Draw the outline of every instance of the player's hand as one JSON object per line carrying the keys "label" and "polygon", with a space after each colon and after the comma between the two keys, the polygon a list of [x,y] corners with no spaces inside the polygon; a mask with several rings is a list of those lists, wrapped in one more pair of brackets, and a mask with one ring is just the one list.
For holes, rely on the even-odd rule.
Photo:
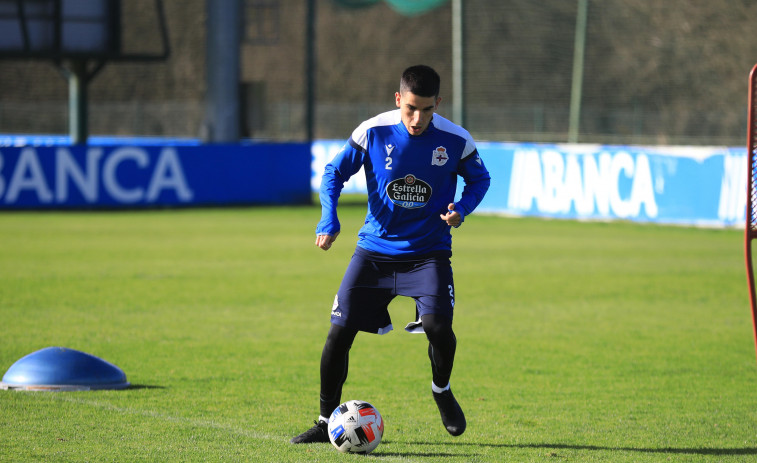
{"label": "player's hand", "polygon": [[321,234],[316,237],[315,245],[322,249],[326,251],[330,249],[333,243],[336,239],[340,232],[338,231],[332,235],[326,234]]}
{"label": "player's hand", "polygon": [[448,206],[448,212],[445,214],[440,214],[441,219],[445,221],[448,225],[456,228],[459,227],[463,219],[461,214],[453,210],[455,209],[455,203],[450,203]]}

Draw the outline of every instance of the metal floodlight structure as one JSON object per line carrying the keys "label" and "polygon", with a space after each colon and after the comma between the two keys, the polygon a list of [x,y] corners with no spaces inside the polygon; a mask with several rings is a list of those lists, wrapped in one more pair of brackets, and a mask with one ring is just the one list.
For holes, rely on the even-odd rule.
{"label": "metal floodlight structure", "polygon": [[26,391],[77,391],[115,389],[123,389],[130,386],[125,374],[119,367],[93,355],[83,352],[62,347],[48,347],[27,355],[16,362],[8,369],[0,383],[0,389]]}
{"label": "metal floodlight structure", "polygon": [[108,61],[165,61],[169,55],[169,43],[162,0],[154,0],[155,9],[161,42],[161,51],[157,53],[130,53],[126,51],[123,42],[123,21],[127,15],[122,14],[122,1],[117,0],[0,0],[0,59],[26,59],[49,60],[59,67],[68,81],[69,93],[69,132],[73,144],[85,144],[88,136],[87,97],[87,85]]}

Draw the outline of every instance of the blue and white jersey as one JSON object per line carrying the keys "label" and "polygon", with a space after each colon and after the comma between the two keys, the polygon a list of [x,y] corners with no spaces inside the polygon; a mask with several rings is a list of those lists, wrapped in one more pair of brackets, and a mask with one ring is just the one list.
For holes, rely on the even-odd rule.
{"label": "blue and white jersey", "polygon": [[483,198],[490,184],[490,176],[478,153],[473,139],[466,130],[435,113],[429,127],[420,135],[411,137],[402,121],[400,109],[380,114],[364,122],[354,130],[348,142],[325,168],[320,193],[322,216],[316,230],[317,234],[333,234],[340,230],[336,209],[339,195],[346,181],[364,166],[368,193],[368,210],[364,225],[359,232],[358,246],[370,251],[397,257],[419,255],[440,251],[451,251],[451,228],[439,216],[447,212],[449,204],[454,202],[458,175],[464,179],[465,187],[460,201],[455,204],[455,210],[464,216],[471,213]]}

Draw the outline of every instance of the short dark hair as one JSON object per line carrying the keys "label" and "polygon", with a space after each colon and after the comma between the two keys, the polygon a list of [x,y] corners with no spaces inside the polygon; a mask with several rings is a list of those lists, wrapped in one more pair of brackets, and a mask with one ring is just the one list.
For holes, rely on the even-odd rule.
{"label": "short dark hair", "polygon": [[426,97],[438,97],[440,89],[440,78],[437,72],[431,67],[424,65],[416,65],[408,68],[403,72],[400,83],[400,94],[409,91],[417,96]]}

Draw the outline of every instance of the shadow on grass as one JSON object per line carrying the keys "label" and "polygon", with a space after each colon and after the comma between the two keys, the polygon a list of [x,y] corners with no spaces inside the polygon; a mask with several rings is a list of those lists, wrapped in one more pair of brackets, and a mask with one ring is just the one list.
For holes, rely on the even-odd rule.
{"label": "shadow on grass", "polygon": [[[454,447],[462,447],[467,446],[497,448],[508,449],[508,448],[558,450],[584,450],[607,451],[618,451],[646,453],[674,454],[716,456],[743,455],[757,455],[757,447],[727,448],[682,448],[670,447],[654,448],[632,447],[617,447],[586,445],[552,444],[547,443],[537,444],[517,444],[495,443],[467,442],[433,443],[429,442],[406,442],[410,445],[430,445],[439,446],[450,445]],[[470,454],[449,453],[441,452],[434,453],[412,452],[380,452],[381,456],[418,457],[433,457],[474,456]]]}
{"label": "shadow on grass", "polygon": [[467,453],[448,453],[436,452],[432,453],[410,452],[377,452],[372,455],[379,457],[400,457],[405,458],[412,457],[419,458],[417,457],[441,458],[448,457],[452,458],[457,457],[464,457],[471,458],[475,457],[475,454]]}
{"label": "shadow on grass", "polygon": [[164,386],[155,385],[139,384],[131,384],[130,386],[124,389],[125,390],[131,390],[150,389],[166,389],[166,387]]}

